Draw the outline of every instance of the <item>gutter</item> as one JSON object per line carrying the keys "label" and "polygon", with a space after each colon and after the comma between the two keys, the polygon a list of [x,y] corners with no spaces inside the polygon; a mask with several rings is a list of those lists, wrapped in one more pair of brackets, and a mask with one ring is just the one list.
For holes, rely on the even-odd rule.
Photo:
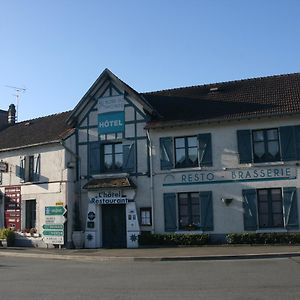
{"label": "gutter", "polygon": [[248,120],[256,120],[264,118],[283,118],[291,116],[296,116],[300,114],[299,112],[293,113],[287,113],[283,114],[280,112],[276,112],[278,113],[245,116],[222,118],[217,118],[200,120],[186,121],[182,120],[166,121],[162,120],[154,121],[149,121],[145,127],[147,130],[151,128],[154,129],[159,129],[177,127],[184,126],[182,125],[189,126],[205,124],[212,124],[223,123],[228,122],[226,123]]}
{"label": "gutter", "polygon": [[[59,144],[60,143],[64,149],[74,157],[76,161],[75,188],[75,192],[78,196],[78,206],[79,212],[80,222],[82,225],[81,206],[81,175],[80,177],[81,171],[81,158],[67,146],[65,144],[63,140],[60,140]],[[74,208],[71,204],[71,213],[72,217],[71,222],[70,235],[68,235],[68,239],[67,243],[70,244],[67,246],[71,247],[72,245],[72,235],[74,222],[73,219],[73,212]],[[68,197],[68,188],[66,190],[66,197]],[[68,198],[66,199],[69,200]]]}
{"label": "gutter", "polygon": [[154,215],[155,217],[154,208],[154,193],[153,168],[153,164],[152,147],[152,143],[150,135],[150,129],[148,128],[146,132],[149,143],[149,150],[150,166],[150,196],[152,211],[152,227],[151,229],[153,234],[155,231],[155,224]]}

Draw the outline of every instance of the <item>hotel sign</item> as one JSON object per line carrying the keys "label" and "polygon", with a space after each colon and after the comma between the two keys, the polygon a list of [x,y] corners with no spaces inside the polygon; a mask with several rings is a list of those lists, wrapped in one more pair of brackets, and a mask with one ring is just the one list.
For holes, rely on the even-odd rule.
{"label": "hotel sign", "polygon": [[92,204],[97,204],[101,205],[106,204],[125,204],[129,202],[128,197],[124,195],[123,196],[121,191],[113,192],[115,191],[110,191],[106,192],[100,192],[95,194],[91,196],[89,196],[89,202]]}
{"label": "hotel sign", "polygon": [[125,127],[124,98],[123,94],[118,96],[106,97],[99,98],[99,104],[98,127],[98,134],[104,134],[124,132]]}
{"label": "hotel sign", "polygon": [[223,183],[246,182],[264,181],[287,180],[297,179],[297,172],[296,168],[290,167],[271,167],[269,168],[238,169],[225,170],[219,171],[198,171],[182,173],[174,173],[166,176],[163,185],[164,186],[189,185],[194,184],[212,184]]}
{"label": "hotel sign", "polygon": [[125,123],[125,118],[124,111],[120,112],[113,112],[109,113],[101,114],[98,115],[98,133],[101,134],[116,133],[123,132],[125,127],[124,125]]}

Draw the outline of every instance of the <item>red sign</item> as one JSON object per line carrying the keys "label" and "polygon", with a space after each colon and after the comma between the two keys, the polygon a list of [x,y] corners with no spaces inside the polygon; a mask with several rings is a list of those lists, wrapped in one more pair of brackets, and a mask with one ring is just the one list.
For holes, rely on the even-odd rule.
{"label": "red sign", "polygon": [[19,186],[11,186],[5,188],[5,227],[7,228],[11,228],[17,230],[21,230],[21,187]]}

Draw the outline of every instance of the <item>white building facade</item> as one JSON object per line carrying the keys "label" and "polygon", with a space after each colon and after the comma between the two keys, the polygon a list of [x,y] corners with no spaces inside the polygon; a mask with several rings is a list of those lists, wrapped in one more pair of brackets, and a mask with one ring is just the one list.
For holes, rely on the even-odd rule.
{"label": "white building facade", "polygon": [[[209,233],[213,241],[223,241],[227,233],[258,232],[298,232],[300,207],[299,201],[300,119],[300,73],[189,87],[146,93],[137,92],[106,69],[64,120],[68,134],[60,135],[55,144],[4,150],[0,152],[0,159],[8,163],[10,172],[2,173],[1,192],[7,195],[9,187],[21,187],[21,227],[26,226],[28,210],[35,205],[37,229],[43,233],[45,206],[52,206],[61,201],[68,210],[68,222],[66,226],[66,245],[72,245],[72,231],[82,231],[85,248],[117,248],[122,247],[133,248],[138,247],[138,236],[142,233],[183,233],[190,234]],[[13,167],[27,165],[41,172],[38,180],[20,183],[20,174]],[[2,199],[2,222],[3,226],[5,205]],[[21,160],[29,156],[30,163]],[[0,131],[2,136],[6,129]]]}

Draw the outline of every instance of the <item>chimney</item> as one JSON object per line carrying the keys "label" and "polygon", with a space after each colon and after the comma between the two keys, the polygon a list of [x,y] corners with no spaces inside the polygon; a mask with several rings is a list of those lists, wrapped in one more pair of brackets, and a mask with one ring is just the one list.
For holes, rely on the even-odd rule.
{"label": "chimney", "polygon": [[16,109],[14,104],[12,104],[9,106],[8,113],[8,124],[11,125],[15,124],[16,118]]}

